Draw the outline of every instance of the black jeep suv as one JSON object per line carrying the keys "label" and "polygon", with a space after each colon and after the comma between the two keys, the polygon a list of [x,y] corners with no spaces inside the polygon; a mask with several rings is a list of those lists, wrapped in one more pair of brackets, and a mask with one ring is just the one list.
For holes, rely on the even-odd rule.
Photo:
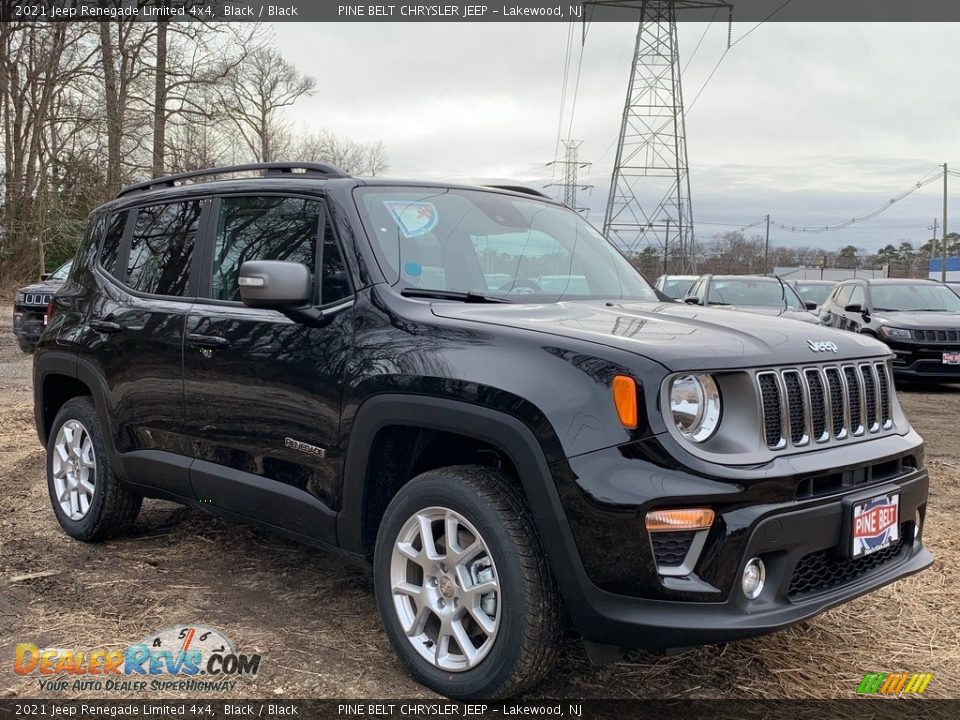
{"label": "black jeep suv", "polygon": [[890,346],[894,354],[892,368],[896,378],[908,381],[960,382],[960,297],[943,283],[924,279],[853,279],[840,283],[820,309],[822,324],[878,338]]}
{"label": "black jeep suv", "polygon": [[921,532],[929,489],[922,444],[900,409],[891,381],[889,349],[873,339],[787,320],[664,302],[618,252],[576,213],[534,191],[353,178],[328,165],[267,164],[171,176],[126,189],[93,213],[70,279],[54,298],[54,311],[34,358],[35,407],[53,510],[67,534],[87,542],[106,538],[134,522],[143,496],[171,499],[369,560],[385,631],[412,676],[441,693],[462,698],[517,693],[547,672],[567,614],[597,660],[615,647],[677,648],[732,640],[783,628],[930,565]]}
{"label": "black jeep suv", "polygon": [[68,261],[53,272],[43,276],[40,282],[19,289],[15,296],[13,312],[13,329],[20,349],[24,352],[32,352],[43,330],[46,321],[48,307],[54,294],[66,280],[71,267],[71,261]]}

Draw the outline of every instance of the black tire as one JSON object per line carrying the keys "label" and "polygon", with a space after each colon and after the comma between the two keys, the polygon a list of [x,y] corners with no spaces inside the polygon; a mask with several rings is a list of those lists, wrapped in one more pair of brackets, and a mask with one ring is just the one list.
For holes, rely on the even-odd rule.
{"label": "black tire", "polygon": [[[465,699],[509,697],[537,683],[552,667],[562,633],[562,610],[559,595],[529,511],[515,483],[494,469],[480,466],[453,466],[423,473],[403,486],[387,508],[380,527],[374,556],[374,581],[378,606],[389,640],[409,673],[419,682],[446,696]],[[469,521],[481,535],[496,566],[501,608],[500,624],[488,654],[473,668],[457,672],[440,669],[422,657],[405,634],[394,606],[390,581],[390,566],[394,545],[405,523],[418,512],[436,506],[451,509]]]}
{"label": "black tire", "polygon": [[36,346],[36,342],[29,341],[21,337],[17,337],[17,342],[19,347],[22,352],[27,353],[33,353]]}
{"label": "black tire", "polygon": [[[141,508],[142,496],[119,480],[113,473],[105,439],[95,405],[90,397],[75,397],[66,402],[56,416],[48,438],[46,463],[48,490],[55,515],[63,530],[73,538],[87,542],[101,541],[115,536],[127,530],[134,522]],[[54,485],[53,460],[56,439],[63,425],[71,420],[79,421],[89,434],[93,447],[96,462],[93,497],[88,512],[78,520],[71,519],[60,506]]]}

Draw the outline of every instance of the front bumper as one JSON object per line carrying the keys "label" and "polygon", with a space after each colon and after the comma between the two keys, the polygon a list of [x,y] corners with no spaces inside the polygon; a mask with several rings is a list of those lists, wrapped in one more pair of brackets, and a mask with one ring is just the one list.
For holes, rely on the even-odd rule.
{"label": "front bumper", "polygon": [[960,365],[947,365],[943,363],[943,353],[960,353],[960,344],[944,342],[940,343],[912,341],[908,342],[884,340],[896,354],[891,365],[895,376],[902,379],[927,380],[945,382],[960,382]]}
{"label": "front bumper", "polygon": [[[914,533],[915,517],[924,518],[929,479],[922,465],[922,442],[914,432],[827,451],[780,459],[767,468],[740,468],[741,480],[703,476],[662,462],[666,454],[655,460],[655,437],[645,450],[618,448],[570,459],[571,475],[557,480],[583,565],[579,580],[561,570],[560,588],[577,587],[567,595],[568,609],[586,640],[624,647],[675,648],[735,640],[781,629],[929,566],[934,558]],[[711,506],[718,512],[713,528],[688,577],[661,576],[643,519],[650,507]],[[842,556],[843,531],[849,520],[842,500],[850,496],[877,495],[892,491],[900,492],[900,542],[893,548],[853,561]],[[759,598],[749,601],[739,588],[745,562],[754,556],[764,559],[767,579]],[[807,478],[835,476],[847,485],[814,484],[825,491],[800,498],[798,489],[812,487]],[[836,463],[845,454],[850,464]]]}
{"label": "front bumper", "polygon": [[34,308],[27,306],[15,306],[13,316],[13,328],[16,336],[23,341],[34,345],[39,339],[44,329],[44,320],[46,312],[46,308]]}

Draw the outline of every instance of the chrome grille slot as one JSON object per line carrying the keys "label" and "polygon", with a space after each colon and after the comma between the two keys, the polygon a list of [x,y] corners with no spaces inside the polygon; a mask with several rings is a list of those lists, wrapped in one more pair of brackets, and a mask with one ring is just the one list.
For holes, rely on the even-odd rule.
{"label": "chrome grille slot", "polygon": [[830,396],[830,405],[832,421],[832,431],[835,439],[843,439],[847,436],[845,410],[846,405],[844,384],[837,368],[830,367],[825,370]]}
{"label": "chrome grille slot", "polygon": [[755,375],[759,396],[763,441],[770,450],[781,450],[789,446],[799,448],[815,443],[821,444],[888,431],[893,428],[892,405],[893,390],[886,361],[870,361],[848,365],[822,365],[757,371]]}
{"label": "chrome grille slot", "polygon": [[806,430],[807,412],[800,372],[793,370],[789,370],[782,373],[786,395],[787,409],[789,421],[791,442],[796,446],[806,445],[809,441],[809,436]]}
{"label": "chrome grille slot", "polygon": [[819,370],[810,368],[804,372],[809,392],[812,436],[816,442],[825,442],[829,437],[827,425],[827,416],[828,408],[822,377]]}
{"label": "chrome grille slot", "polygon": [[879,431],[878,414],[878,396],[873,366],[869,364],[864,364],[859,367],[861,374],[865,407],[866,428],[868,432],[873,433]]}
{"label": "chrome grille slot", "polygon": [[849,411],[850,428],[853,435],[858,436],[864,433],[862,388],[857,370],[854,366],[845,366],[843,369],[844,377],[847,387],[847,396]]}
{"label": "chrome grille slot", "polygon": [[785,437],[783,432],[781,395],[778,381],[775,372],[766,372],[757,374],[757,381],[759,386],[763,420],[765,441],[766,445],[772,449],[780,449],[786,445]]}
{"label": "chrome grille slot", "polygon": [[880,417],[883,429],[889,429],[892,424],[890,404],[889,384],[886,367],[886,363],[876,363],[875,367],[877,374],[879,389]]}

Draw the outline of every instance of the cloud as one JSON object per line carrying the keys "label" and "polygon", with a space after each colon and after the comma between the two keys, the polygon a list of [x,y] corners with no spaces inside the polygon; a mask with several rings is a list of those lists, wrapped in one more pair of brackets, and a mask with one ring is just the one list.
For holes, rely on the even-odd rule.
{"label": "cloud", "polygon": [[[726,51],[727,23],[681,23],[679,31],[684,93],[688,105],[687,132],[695,220],[706,222],[749,223],[769,212],[776,221],[792,225],[830,224],[869,211],[954,158],[960,170],[960,141],[952,120],[960,115],[960,95],[949,89],[949,78],[960,75],[960,56],[954,52],[954,26],[922,23],[856,24],[766,23]],[[581,159],[593,162],[584,179],[596,187],[582,196],[595,223],[602,221],[636,32],[633,24],[595,23],[589,26],[580,61],[580,25],[575,25],[565,118],[558,123],[568,27],[560,23],[376,23],[288,24],[274,25],[275,40],[287,57],[319,80],[318,94],[297,104],[290,116],[306,129],[326,128],[361,141],[383,140],[393,175],[468,180],[522,180],[537,186],[550,182],[559,129],[582,141]],[[871,248],[902,239],[924,242],[941,203],[936,182],[885,212],[866,227],[808,236],[780,232],[783,242],[832,246],[851,243]],[[736,25],[731,33],[735,42],[755,24]],[[569,116],[579,66],[579,83],[572,123]]]}

